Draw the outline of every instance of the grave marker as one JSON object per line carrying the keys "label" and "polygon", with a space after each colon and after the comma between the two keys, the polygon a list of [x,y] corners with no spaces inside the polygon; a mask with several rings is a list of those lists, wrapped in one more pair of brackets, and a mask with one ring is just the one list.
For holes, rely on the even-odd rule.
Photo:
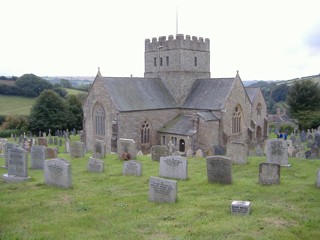
{"label": "grave marker", "polygon": [[138,162],[134,160],[128,160],[130,161],[125,161],[123,164],[123,175],[130,175],[137,176],[141,176],[142,172],[142,167],[141,163]]}
{"label": "grave marker", "polygon": [[279,164],[275,163],[260,163],[259,166],[259,183],[263,185],[269,185],[276,184],[280,184],[280,171],[281,167]]}
{"label": "grave marker", "polygon": [[281,166],[290,166],[288,163],[288,148],[287,143],[285,140],[281,139],[270,139],[272,140],[267,140],[267,149],[266,154],[267,158],[267,162],[272,163],[276,163],[280,165]]}
{"label": "grave marker", "polygon": [[64,159],[58,158],[50,160],[45,160],[44,163],[44,172],[45,184],[48,185],[64,188],[69,188],[72,186],[71,171],[71,167],[70,162]]}
{"label": "grave marker", "polygon": [[233,201],[231,204],[231,213],[234,214],[249,215],[251,210],[251,202],[245,201]]}
{"label": "grave marker", "polygon": [[224,156],[211,156],[206,158],[207,168],[207,172],[208,182],[211,183],[216,183],[231,184],[232,182],[232,163],[231,159]]}
{"label": "grave marker", "polygon": [[151,157],[153,161],[160,161],[160,157],[169,156],[170,154],[169,155],[169,150],[166,146],[162,145],[156,145],[152,146],[150,150],[151,152]]}
{"label": "grave marker", "polygon": [[188,177],[188,162],[186,158],[179,156],[167,156],[165,157],[160,157],[159,174],[160,177],[164,177],[178,179],[186,180]]}
{"label": "grave marker", "polygon": [[104,165],[104,161],[102,161],[102,160],[91,157],[90,157],[88,161],[87,168],[88,171],[91,172],[99,173],[104,172],[105,168]]}
{"label": "grave marker", "polygon": [[43,171],[44,165],[44,160],[48,159],[47,158],[47,150],[45,146],[32,146],[31,149],[30,153],[31,163],[31,169],[42,169]]}
{"label": "grave marker", "polygon": [[167,202],[171,203],[176,202],[177,198],[177,181],[160,178],[151,176],[149,182],[149,200],[152,202],[164,203]]}

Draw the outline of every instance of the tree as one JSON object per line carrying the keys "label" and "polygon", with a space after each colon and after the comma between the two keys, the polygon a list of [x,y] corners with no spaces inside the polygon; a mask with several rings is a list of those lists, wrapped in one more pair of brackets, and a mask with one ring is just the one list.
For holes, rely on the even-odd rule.
{"label": "tree", "polygon": [[82,104],[80,100],[77,96],[73,95],[68,95],[67,99],[66,100],[66,116],[67,128],[70,129],[76,128],[78,130],[83,128],[83,113]]}
{"label": "tree", "polygon": [[61,86],[63,86],[65,88],[72,88],[72,85],[69,80],[63,79],[61,79],[60,82]]}
{"label": "tree", "polygon": [[33,74],[25,74],[21,76],[15,83],[16,86],[21,89],[23,95],[27,97],[37,97],[43,91],[48,89],[52,89],[53,85],[48,81],[41,78]]}
{"label": "tree", "polygon": [[289,110],[293,117],[298,118],[299,118],[301,112],[308,111],[316,111],[320,110],[320,89],[319,85],[311,80],[307,79],[307,80],[296,81],[290,88],[288,92],[287,98],[287,102],[290,108]]}
{"label": "tree", "polygon": [[44,90],[36,100],[35,104],[32,107],[31,112],[29,118],[30,130],[32,133],[36,133],[40,131],[46,131],[50,128],[53,132],[59,129],[65,129],[67,124],[66,123],[66,106],[64,100],[56,93],[51,90]]}

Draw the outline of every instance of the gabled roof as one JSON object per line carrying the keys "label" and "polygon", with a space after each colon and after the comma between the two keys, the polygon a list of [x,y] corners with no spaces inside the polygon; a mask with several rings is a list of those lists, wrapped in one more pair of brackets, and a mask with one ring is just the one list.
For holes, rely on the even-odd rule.
{"label": "gabled roof", "polygon": [[177,108],[179,107],[177,103],[169,90],[164,83],[162,79],[158,78],[141,78],[125,77],[102,77],[101,80],[104,86],[110,97],[114,103],[118,111],[135,111],[144,110],[167,109]]}
{"label": "gabled roof", "polygon": [[255,97],[256,97],[260,90],[260,88],[250,87],[245,87],[245,89],[248,95],[251,102],[252,104],[253,102]]}
{"label": "gabled roof", "polygon": [[203,120],[207,122],[208,121],[216,121],[220,119],[219,117],[214,114],[210,112],[197,112],[197,115],[201,117]]}
{"label": "gabled roof", "polygon": [[178,115],[176,118],[169,122],[161,129],[157,132],[166,133],[180,135],[187,136],[191,136],[195,134],[196,132],[194,129],[192,118],[193,118],[192,115]]}
{"label": "gabled roof", "polygon": [[223,108],[228,97],[231,91],[232,86],[236,78],[212,78],[210,79],[197,79],[193,85],[190,92],[185,101],[182,108],[192,109],[207,110],[219,110]]}

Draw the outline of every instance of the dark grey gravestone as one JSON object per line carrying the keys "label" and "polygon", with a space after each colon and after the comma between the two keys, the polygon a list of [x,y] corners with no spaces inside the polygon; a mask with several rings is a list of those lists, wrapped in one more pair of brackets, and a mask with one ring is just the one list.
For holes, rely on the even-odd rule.
{"label": "dark grey gravestone", "polygon": [[270,139],[272,140],[267,140],[267,148],[266,150],[267,162],[272,163],[276,163],[280,165],[281,166],[290,166],[290,164],[288,162],[288,148],[287,143],[285,140],[281,139]]}
{"label": "dark grey gravestone", "polygon": [[142,167],[141,163],[138,162],[134,160],[128,160],[130,161],[125,161],[123,164],[123,175],[130,175],[137,176],[141,176],[142,172]]}
{"label": "dark grey gravestone", "polygon": [[260,163],[259,166],[259,184],[263,185],[267,185],[280,184],[280,171],[281,167],[279,164],[275,163]]}
{"label": "dark grey gravestone", "polygon": [[48,147],[48,145],[47,138],[45,137],[38,137],[38,145],[39,145],[43,146]]}
{"label": "dark grey gravestone", "polygon": [[76,142],[70,142],[70,155],[72,158],[76,158],[78,157],[80,158],[84,156],[85,154],[85,148],[84,143],[83,143],[79,141],[74,141]]}
{"label": "dark grey gravestone", "polygon": [[104,159],[106,155],[106,146],[103,140],[96,139],[93,147],[92,154],[93,158]]}
{"label": "dark grey gravestone", "polygon": [[117,150],[118,156],[120,159],[127,160],[131,160],[136,159],[137,150],[135,141],[133,139],[129,139],[121,138],[117,141]]}
{"label": "dark grey gravestone", "polygon": [[311,150],[307,150],[306,152],[305,150],[305,155],[306,159],[310,159],[311,155]]}
{"label": "dark grey gravestone", "polygon": [[160,157],[159,174],[160,177],[164,177],[178,179],[186,180],[188,177],[188,162],[186,158],[179,156],[167,156],[165,157]]}
{"label": "dark grey gravestone", "polygon": [[156,145],[152,146],[150,150],[151,152],[151,157],[153,161],[160,161],[160,157],[170,156],[168,155],[170,155],[169,150],[170,149],[163,145]]}
{"label": "dark grey gravestone", "polygon": [[7,144],[6,142],[4,146],[5,162],[5,166],[2,167],[7,168],[8,168],[9,154],[9,150],[13,148],[17,148],[20,146],[17,144],[11,143],[7,142]]}
{"label": "dark grey gravestone", "polygon": [[52,145],[53,145],[53,139],[51,135],[49,137],[49,144]]}
{"label": "dark grey gravestone", "polygon": [[320,149],[320,132],[317,131],[314,136],[314,142]]}
{"label": "dark grey gravestone", "polygon": [[88,171],[91,172],[99,173],[104,172],[105,167],[104,166],[104,161],[102,161],[102,160],[91,157],[90,157],[88,161],[87,168]]}
{"label": "dark grey gravestone", "polygon": [[60,138],[58,142],[59,147],[62,147],[62,139]]}
{"label": "dark grey gravestone", "polygon": [[300,132],[300,138],[301,142],[306,142],[307,140],[306,132],[304,130]]}
{"label": "dark grey gravestone", "polygon": [[296,138],[293,134],[292,136],[291,134],[290,139],[294,145],[295,141],[296,143]]}
{"label": "dark grey gravestone", "polygon": [[54,145],[58,145],[58,138],[56,137],[54,137]]}
{"label": "dark grey gravestone", "polygon": [[64,159],[58,158],[50,160],[45,160],[44,163],[44,172],[45,184],[62,188],[70,188],[72,185],[71,171],[71,167],[70,162]]}
{"label": "dark grey gravestone", "polygon": [[245,201],[232,201],[231,206],[231,212],[232,214],[249,215],[251,210],[251,202]]}
{"label": "dark grey gravestone", "polygon": [[211,156],[206,158],[207,168],[207,172],[208,182],[211,183],[216,183],[231,184],[232,182],[232,163],[231,159],[224,156]]}
{"label": "dark grey gravestone", "polygon": [[44,166],[44,160],[48,159],[47,158],[47,150],[45,146],[32,146],[31,149],[30,153],[31,163],[31,169],[39,169],[43,170]]}
{"label": "dark grey gravestone", "polygon": [[218,145],[213,147],[214,151],[213,150],[215,156],[216,155],[220,155],[218,156],[225,155],[226,151],[225,147],[224,146],[220,146]]}
{"label": "dark grey gravestone", "polygon": [[13,182],[17,182],[26,181],[31,177],[28,177],[28,152],[25,150],[21,148],[10,148],[9,151],[8,172],[8,174],[4,174],[3,176],[3,180],[8,183]]}
{"label": "dark grey gravestone", "polygon": [[153,202],[164,203],[168,202],[169,203],[173,203],[177,201],[177,181],[175,180],[163,179],[164,178],[155,177],[151,176],[149,182],[149,201]]}

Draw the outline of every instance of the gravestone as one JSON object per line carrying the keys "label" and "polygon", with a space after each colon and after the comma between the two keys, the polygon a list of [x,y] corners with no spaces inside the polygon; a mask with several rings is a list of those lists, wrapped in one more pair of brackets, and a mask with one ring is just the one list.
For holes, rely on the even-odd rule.
{"label": "gravestone", "polygon": [[198,158],[203,158],[204,156],[203,151],[200,149],[199,148],[196,152],[195,157]]}
{"label": "gravestone", "polygon": [[293,146],[288,146],[288,155],[289,157],[293,157],[293,153],[295,149]]}
{"label": "gravestone", "polygon": [[296,138],[293,134],[292,136],[291,134],[290,139],[294,145],[295,141],[296,143]]}
{"label": "gravestone", "polygon": [[188,149],[186,153],[186,157],[188,158],[192,158],[193,156],[193,151],[190,149]]}
{"label": "gravestone", "polygon": [[8,183],[15,182],[27,181],[30,177],[28,177],[28,152],[25,150],[21,148],[11,148],[10,150],[9,148],[8,161],[8,174],[4,174],[3,176],[3,180]]}
{"label": "gravestone", "polygon": [[70,162],[64,159],[58,158],[50,160],[45,160],[44,163],[44,172],[45,184],[47,185],[54,186],[62,188],[69,188],[72,186],[71,167]]}
{"label": "gravestone", "polygon": [[55,148],[47,148],[47,158],[57,158],[58,150]]}
{"label": "gravestone", "polygon": [[7,142],[6,144],[5,142],[4,149],[5,164],[6,165],[2,167],[7,168],[8,168],[9,154],[9,150],[13,148],[18,148],[19,146],[18,144],[14,144],[14,143]]}
{"label": "gravestone", "polygon": [[166,146],[162,145],[156,145],[152,146],[150,150],[151,152],[151,157],[153,161],[160,161],[160,157],[169,156],[170,154],[169,155],[169,150]]}
{"label": "gravestone", "polygon": [[142,172],[142,167],[141,163],[138,162],[134,160],[128,160],[130,161],[125,161],[123,164],[123,175],[130,175],[137,176],[141,176]]}
{"label": "gravestone", "polygon": [[153,202],[162,203],[169,202],[167,203],[172,203],[176,202],[177,198],[177,181],[175,180],[163,179],[164,178],[155,177],[151,176],[149,182],[149,201]]}
{"label": "gravestone", "polygon": [[267,140],[267,149],[266,153],[267,157],[267,162],[272,163],[276,163],[280,165],[281,166],[290,166],[290,164],[288,164],[288,150],[287,143],[285,140],[281,139],[270,139],[272,140]]}
{"label": "gravestone", "polygon": [[53,145],[53,139],[51,135],[49,137],[49,144],[52,145]]}
{"label": "gravestone", "polygon": [[214,153],[214,155],[218,155],[221,156],[226,154],[226,150],[224,146],[221,146],[217,145],[213,147]]}
{"label": "gravestone", "polygon": [[247,152],[247,146],[245,143],[237,142],[233,142],[229,141],[227,145],[227,153],[226,155],[230,158],[233,163],[241,164],[245,164],[247,161],[246,162]]}
{"label": "gravestone", "polygon": [[320,132],[317,131],[314,136],[314,142],[320,149]]}
{"label": "gravestone", "polygon": [[120,159],[127,160],[131,160],[136,159],[137,150],[135,141],[133,139],[129,139],[121,138],[117,141],[117,152]]}
{"label": "gravestone", "polygon": [[245,201],[232,201],[231,206],[231,212],[232,214],[249,215],[251,210],[251,202]]}
{"label": "gravestone", "polygon": [[301,142],[306,142],[307,140],[306,132],[304,130],[300,132],[300,138]]}
{"label": "gravestone", "polygon": [[264,163],[264,162],[259,164],[259,184],[264,185],[280,184],[280,171],[281,167],[279,164],[275,163]]}
{"label": "gravestone", "polygon": [[102,160],[91,157],[90,157],[88,161],[87,168],[88,171],[91,172],[99,173],[104,172],[105,168],[104,165],[104,161]]}
{"label": "gravestone", "polygon": [[316,181],[316,187],[319,188],[320,188],[320,169],[318,169],[317,172],[317,181],[316,179],[317,183]]}
{"label": "gravestone", "polygon": [[60,138],[58,142],[59,147],[62,147],[62,139]]}
{"label": "gravestone", "polygon": [[231,184],[232,182],[232,162],[230,158],[223,156],[211,156],[206,158],[207,168],[207,172],[208,182],[211,183],[216,183]]}
{"label": "gravestone", "polygon": [[102,140],[96,139],[94,144],[92,152],[92,156],[93,158],[104,159],[106,156],[106,146],[104,141]]}
{"label": "gravestone", "polygon": [[306,155],[304,151],[300,151],[296,153],[295,157],[297,158],[306,159]]}
{"label": "gravestone", "polygon": [[164,157],[160,157],[159,172],[159,177],[163,177],[186,180],[188,177],[188,162],[186,158],[179,156],[168,156]]}
{"label": "gravestone", "polygon": [[68,138],[66,138],[65,145],[65,153],[70,153],[70,142]]}
{"label": "gravestone", "polygon": [[48,147],[48,145],[47,138],[45,137],[38,137],[38,145]]}
{"label": "gravestone", "polygon": [[74,141],[76,142],[70,142],[70,156],[73,158],[78,158],[78,157],[80,158],[84,156],[85,152],[85,147],[83,143],[79,141]]}
{"label": "gravestone", "polygon": [[54,145],[57,146],[58,144],[58,138],[56,137],[54,137]]}
{"label": "gravestone", "polygon": [[43,171],[44,165],[44,160],[48,159],[47,158],[47,150],[45,146],[32,146],[31,149],[30,153],[31,163],[31,169],[42,169]]}
{"label": "gravestone", "polygon": [[143,152],[142,151],[138,151],[136,155],[136,157],[141,156],[143,156]]}

